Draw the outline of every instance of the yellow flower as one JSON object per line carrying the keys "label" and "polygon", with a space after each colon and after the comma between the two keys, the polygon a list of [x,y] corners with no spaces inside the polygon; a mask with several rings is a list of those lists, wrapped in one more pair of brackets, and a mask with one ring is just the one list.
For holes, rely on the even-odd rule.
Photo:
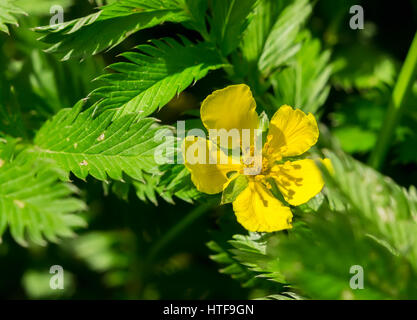
{"label": "yellow flower", "polygon": [[[287,203],[294,206],[300,205],[307,202],[322,190],[324,183],[320,171],[312,159],[303,159],[290,162],[282,160],[287,157],[299,156],[309,150],[317,141],[319,133],[316,121],[312,114],[307,115],[300,110],[284,105],[275,113],[270,122],[267,139],[262,149],[262,168],[257,175],[247,175],[248,183],[246,187],[236,198],[233,202],[233,208],[238,221],[249,231],[270,232],[291,228],[292,218],[291,210],[273,195],[271,182],[275,184]],[[215,91],[204,100],[201,109],[201,118],[204,125],[207,129],[239,129],[257,129],[259,124],[255,101],[248,86],[242,84],[229,86],[221,90]],[[204,160],[194,163],[185,157],[185,165],[191,173],[191,179],[199,191],[209,194],[221,193],[231,182],[244,172],[245,165],[243,161],[234,161],[232,157],[226,155],[212,141],[199,137],[184,140],[184,155],[204,149]],[[328,167],[331,160],[325,159],[323,163]],[[223,157],[226,161],[219,161]]]}

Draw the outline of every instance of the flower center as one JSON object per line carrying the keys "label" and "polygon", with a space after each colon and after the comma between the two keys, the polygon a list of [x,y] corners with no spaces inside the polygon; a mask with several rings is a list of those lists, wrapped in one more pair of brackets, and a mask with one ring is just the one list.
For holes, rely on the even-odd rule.
{"label": "flower center", "polygon": [[267,157],[262,155],[258,155],[260,156],[250,158],[252,159],[251,163],[243,163],[244,170],[241,171],[245,173],[245,174],[253,177],[254,176],[264,176],[269,174],[270,170],[270,165],[269,161]]}

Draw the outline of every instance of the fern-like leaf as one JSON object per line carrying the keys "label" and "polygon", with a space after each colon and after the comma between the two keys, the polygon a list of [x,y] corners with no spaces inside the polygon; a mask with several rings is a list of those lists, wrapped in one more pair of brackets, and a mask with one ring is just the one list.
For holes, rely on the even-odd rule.
{"label": "fern-like leaf", "polygon": [[9,34],[9,30],[8,29],[7,24],[11,24],[17,26],[19,25],[17,20],[15,16],[17,14],[22,14],[26,15],[26,13],[21,9],[13,4],[15,2],[12,0],[0,0],[0,31],[4,32],[8,34]]}
{"label": "fern-like leaf", "polygon": [[[301,108],[305,112],[310,112],[315,113],[323,105],[327,98],[330,91],[329,79],[333,71],[333,66],[330,62],[330,50],[322,51],[320,40],[312,38],[310,34],[307,32],[299,35],[304,39],[301,48],[294,58],[288,61],[289,66],[283,70],[273,73],[270,78],[275,94],[272,100],[273,104],[278,108],[284,104],[289,104]],[[312,58],[316,63],[311,63]]]}
{"label": "fern-like leaf", "polygon": [[132,181],[128,180],[124,182],[115,181],[112,186],[112,191],[122,199],[127,201],[131,187],[135,189],[136,196],[141,200],[145,202],[149,201],[158,206],[158,196],[170,204],[175,204],[174,197],[176,197],[186,202],[192,203],[196,200],[200,198],[202,194],[196,189],[191,180],[189,171],[182,165],[167,165],[161,167],[162,175],[143,174],[143,181],[133,180]]}
{"label": "fern-like leaf", "polygon": [[36,31],[44,34],[42,41],[51,45],[48,50],[61,56],[65,60],[75,57],[79,57],[84,58],[98,53],[106,49],[110,49],[117,45],[133,33],[143,29],[150,28],[164,22],[181,22],[191,19],[183,9],[182,0],[121,0],[112,4],[102,7],[101,10],[93,14],[54,26],[36,27]]}
{"label": "fern-like leaf", "polygon": [[216,51],[204,43],[193,44],[183,38],[184,45],[172,39],[168,38],[163,40],[154,40],[151,45],[141,45],[136,48],[142,52],[128,52],[121,55],[131,62],[122,62],[113,64],[109,67],[119,73],[104,74],[99,78],[108,84],[93,91],[92,96],[102,99],[95,107],[100,111],[111,109],[117,109],[116,118],[128,113],[139,113],[139,117],[145,117],[166,104],[177,94],[185,89],[194,82],[206,76],[209,71],[220,68],[224,65]]}
{"label": "fern-like leaf", "polygon": [[229,55],[238,45],[241,39],[243,33],[248,25],[248,17],[256,4],[257,0],[211,0],[212,10],[212,17],[210,22],[211,30],[211,35],[220,48],[224,56]]}
{"label": "fern-like leaf", "polygon": [[73,172],[78,178],[85,179],[89,173],[98,180],[106,181],[108,176],[113,179],[123,181],[123,172],[135,179],[143,181],[143,171],[158,174],[158,166],[154,156],[156,148],[165,142],[163,136],[159,136],[162,132],[153,119],[149,118],[137,120],[136,115],[131,114],[123,117],[116,121],[112,121],[114,112],[106,112],[95,118],[92,117],[93,109],[91,108],[81,113],[82,101],[71,109],[63,109],[51,120],[45,123],[34,139],[35,146],[28,151],[32,157],[54,159],[66,173]]}
{"label": "fern-like leaf", "polygon": [[241,235],[236,235],[226,244],[219,240],[209,242],[207,246],[217,254],[210,256],[212,260],[225,266],[220,272],[228,274],[233,278],[239,280],[244,287],[258,285],[270,290],[274,293],[279,293],[285,290],[288,291],[286,282],[281,272],[279,262],[276,256],[267,252],[268,237],[258,233],[251,233],[247,236]]}
{"label": "fern-like leaf", "polygon": [[68,237],[73,236],[73,228],[85,226],[85,222],[81,217],[73,214],[86,209],[85,204],[80,200],[72,196],[77,190],[73,185],[59,181],[60,174],[49,162],[41,161],[31,161],[22,155],[15,160],[0,166],[0,238],[8,226],[12,236],[19,244],[26,246],[28,240],[40,245],[45,245],[45,239],[55,242],[61,237]]}
{"label": "fern-like leaf", "polygon": [[250,287],[257,283],[256,278],[256,273],[252,272],[235,260],[230,252],[220,243],[213,240],[207,243],[208,248],[214,253],[210,257],[211,259],[221,265],[222,265],[222,269],[219,269],[220,273],[226,274],[233,278],[241,283],[243,287]]}
{"label": "fern-like leaf", "polygon": [[146,175],[145,182],[135,181],[134,184],[137,196],[144,201],[149,200],[156,205],[158,203],[157,199],[157,195],[168,202],[174,204],[174,196],[184,201],[191,203],[201,197],[201,193],[197,191],[197,190],[191,181],[190,172],[182,165],[167,165],[160,170],[164,171],[163,176],[151,175]]}
{"label": "fern-like leaf", "polygon": [[327,177],[327,182],[330,187],[329,196],[335,210],[343,211],[350,210],[359,215],[367,229],[374,239],[379,239],[379,243],[384,244],[390,251],[407,259],[413,267],[417,275],[417,192],[413,186],[408,190],[401,187],[389,178],[351,158],[341,152],[337,155],[328,151],[326,155],[331,159],[334,169],[334,175]]}
{"label": "fern-like leaf", "polygon": [[258,62],[259,70],[265,75],[267,75],[295,54],[301,48],[301,44],[296,41],[300,28],[312,11],[312,7],[308,0],[296,0],[294,3],[286,7],[277,20],[271,30],[265,42],[263,50]]}
{"label": "fern-like leaf", "polygon": [[265,42],[283,7],[288,1],[286,0],[259,0],[250,17],[248,26],[243,35],[241,46],[243,55],[248,62],[257,62],[264,48]]}

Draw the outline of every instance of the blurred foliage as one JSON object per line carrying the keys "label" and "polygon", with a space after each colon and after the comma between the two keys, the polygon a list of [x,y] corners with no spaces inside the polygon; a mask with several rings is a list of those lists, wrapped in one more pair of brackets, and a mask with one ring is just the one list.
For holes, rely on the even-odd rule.
{"label": "blurred foliage", "polygon": [[[382,173],[364,165],[378,137],[397,77],[417,26],[417,1],[410,0],[394,3],[376,1],[241,0],[95,0],[0,0],[0,235],[0,298],[65,299],[257,299],[417,299],[417,253],[417,193],[413,185],[417,178],[417,83],[406,101],[403,116],[393,135],[393,142]],[[334,173],[324,171],[326,186],[322,193],[304,205],[294,209],[294,229],[270,234],[249,233],[237,224],[230,205],[218,206],[221,197],[202,195],[194,188],[187,170],[181,164],[160,166],[148,157],[160,144],[150,138],[155,129],[165,128],[176,134],[175,121],[186,120],[186,130],[203,127],[199,118],[199,103],[212,91],[230,84],[243,82],[249,84],[256,98],[259,114],[271,116],[281,104],[288,104],[314,114],[320,121],[320,141],[313,154],[332,158]],[[365,29],[351,31],[349,8],[355,4],[363,5],[365,15]],[[50,290],[51,265],[62,265],[65,271],[65,290]],[[365,290],[352,290],[349,284],[353,264],[364,267]],[[61,5],[64,10],[64,23],[57,28],[49,25],[51,5]]]}

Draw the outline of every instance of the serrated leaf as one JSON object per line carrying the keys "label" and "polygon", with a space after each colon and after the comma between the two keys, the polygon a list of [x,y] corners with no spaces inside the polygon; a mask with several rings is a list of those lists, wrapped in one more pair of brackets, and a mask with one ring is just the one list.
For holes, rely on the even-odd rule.
{"label": "serrated leaf", "polygon": [[334,175],[325,174],[326,185],[330,186],[328,191],[329,197],[335,197],[343,200],[347,209],[351,210],[360,216],[367,228],[368,233],[374,236],[382,241],[386,241],[389,246],[400,253],[404,258],[408,260],[417,273],[417,225],[416,221],[417,213],[416,209],[417,199],[413,188],[408,191],[402,188],[389,178],[341,153],[337,155],[330,152],[326,152],[326,156],[330,158],[334,169]]}
{"label": "serrated leaf", "polygon": [[285,62],[290,58],[297,53],[301,46],[296,40],[300,29],[312,11],[312,5],[306,0],[297,0],[285,8],[272,28],[270,33],[267,38],[261,55],[258,64],[259,70],[266,76],[270,74],[275,69]]}
{"label": "serrated leaf", "polygon": [[18,22],[15,16],[15,15],[20,14],[26,15],[26,14],[23,10],[18,7],[14,5],[15,0],[0,0],[0,31],[4,32],[8,34],[9,34],[9,30],[8,29],[7,24],[12,24],[16,26],[18,26]]}
{"label": "serrated leaf", "polygon": [[78,178],[85,179],[89,173],[95,178],[104,182],[109,178],[116,180],[123,181],[123,173],[137,180],[143,180],[143,172],[159,174],[158,165],[155,158],[155,149],[165,143],[160,131],[161,127],[156,125],[155,120],[149,118],[137,120],[136,115],[126,115],[113,122],[113,112],[106,112],[95,118],[92,117],[93,109],[91,108],[81,113],[82,101],[72,109],[63,109],[51,120],[45,123],[36,136],[34,142],[35,146],[27,152],[30,157],[53,159],[67,174],[73,172]]}
{"label": "serrated leaf", "polygon": [[[319,107],[323,105],[327,98],[330,90],[329,79],[333,71],[333,67],[330,61],[330,51],[322,51],[320,41],[311,37],[310,33],[308,32],[299,35],[303,40],[303,44],[300,50],[291,61],[288,67],[271,75],[271,81],[275,95],[272,100],[277,109],[284,104],[288,104],[292,106],[301,108],[306,113],[310,112],[315,113]],[[314,60],[314,65],[310,62]]]}
{"label": "serrated leaf", "polygon": [[59,173],[47,162],[29,160],[25,157],[20,157],[12,162],[0,167],[0,237],[9,226],[11,235],[19,244],[26,246],[28,241],[41,245],[46,245],[45,239],[55,242],[62,237],[69,237],[74,235],[73,231],[75,227],[85,226],[85,222],[81,217],[73,214],[86,209],[85,203],[73,196],[76,190],[75,186],[58,181]]}
{"label": "serrated leaf", "polygon": [[109,109],[117,109],[116,118],[120,117],[128,113],[139,113],[139,117],[144,117],[167,104],[175,95],[184,90],[194,82],[206,76],[209,71],[220,68],[224,65],[216,51],[205,43],[194,44],[183,38],[184,45],[170,38],[155,40],[151,44],[141,45],[136,48],[141,52],[127,52],[122,55],[130,62],[118,62],[109,67],[118,73],[105,74],[99,78],[107,84],[92,92],[92,96],[101,99],[96,107],[100,112]]}
{"label": "serrated leaf", "polygon": [[160,168],[163,173],[161,176],[152,175],[145,175],[145,182],[136,181],[134,184],[137,196],[144,201],[149,200],[155,204],[157,204],[157,195],[169,203],[174,204],[174,196],[186,202],[192,203],[201,197],[201,193],[197,190],[191,180],[190,172],[182,165],[166,165]]}
{"label": "serrated leaf", "polygon": [[41,38],[42,41],[51,45],[47,51],[58,54],[65,60],[76,57],[85,58],[116,46],[130,35],[140,30],[153,27],[164,22],[181,22],[191,19],[182,8],[182,0],[121,0],[112,4],[103,7],[97,12],[81,18],[53,26],[39,27],[35,30],[46,35]]}
{"label": "serrated leaf", "polygon": [[185,26],[190,26],[190,28],[194,29],[202,33],[207,33],[206,18],[206,12],[208,8],[208,0],[181,0],[184,10],[187,12],[191,19],[191,21],[184,21]]}
{"label": "serrated leaf", "polygon": [[242,287],[250,287],[257,283],[256,274],[252,272],[243,266],[237,261],[233,258],[231,254],[227,249],[223,243],[221,246],[220,242],[211,241],[206,244],[215,254],[211,255],[210,258],[214,261],[222,265],[226,266],[218,271],[222,273],[228,274],[234,279],[235,279],[242,283]]}
{"label": "serrated leaf", "polygon": [[227,266],[219,271],[228,274],[241,282],[244,287],[248,287],[256,285],[272,291],[271,292],[278,293],[289,289],[285,288],[286,282],[281,272],[279,262],[275,254],[268,253],[268,238],[258,233],[250,233],[250,235],[237,235],[233,236],[233,240],[224,243],[219,240],[211,242],[207,244],[210,249],[217,253],[209,258],[223,265]]}
{"label": "serrated leaf", "polygon": [[234,50],[235,50],[239,43],[243,33],[248,25],[248,21],[247,19],[250,13],[253,9],[257,1],[258,0],[211,0],[212,18],[210,22],[211,30],[211,35],[215,40],[224,56],[229,55]]}
{"label": "serrated leaf", "polygon": [[242,40],[241,47],[243,55],[248,62],[257,62],[263,50],[267,38],[282,9],[290,1],[286,0],[259,0],[256,5],[250,17],[250,21],[248,26],[244,33]]}

